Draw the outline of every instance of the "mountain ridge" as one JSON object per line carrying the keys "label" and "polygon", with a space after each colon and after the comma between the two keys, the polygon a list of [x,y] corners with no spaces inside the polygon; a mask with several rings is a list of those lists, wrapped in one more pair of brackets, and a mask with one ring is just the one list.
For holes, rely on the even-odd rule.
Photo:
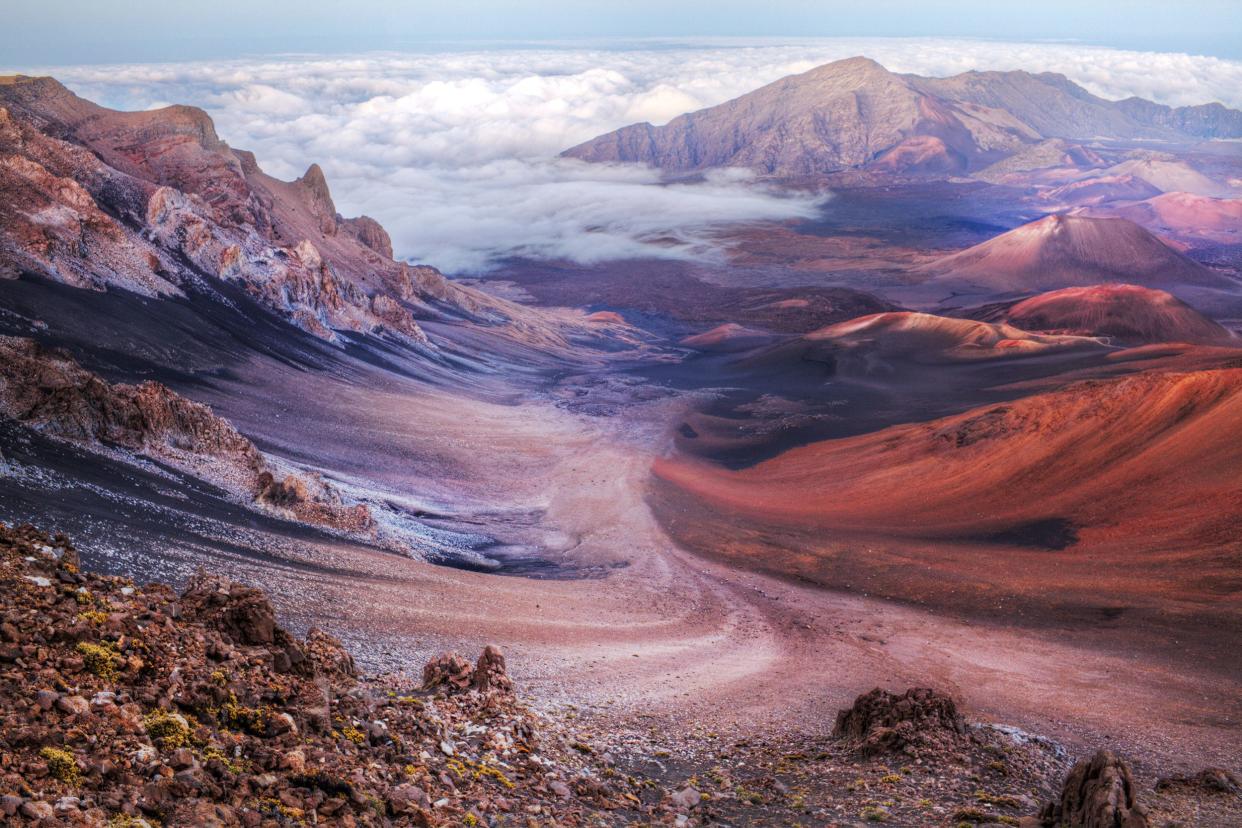
{"label": "mountain ridge", "polygon": [[810,176],[867,166],[912,140],[918,148],[914,160],[895,164],[899,171],[945,173],[981,169],[1047,139],[1093,140],[1098,138],[1183,140],[1242,136],[1242,113],[1218,106],[1172,108],[1148,102],[1112,102],[1094,95],[1059,73],[973,71],[941,79],[893,73],[869,58],[860,56],[825,64],[798,75],[789,76],[721,104],[679,116],[661,127],[645,122],[624,127],[565,150],[563,156],[598,162],[644,162],[671,173],[691,173],[719,166],[742,166],[776,177]]}
{"label": "mountain ridge", "polygon": [[149,297],[179,297],[193,284],[211,289],[216,280],[237,283],[264,308],[318,338],[341,345],[343,334],[371,335],[432,354],[436,347],[422,328],[425,321],[468,320],[511,338],[556,345],[573,326],[448,280],[436,268],[394,260],[391,239],[380,223],[369,217],[344,218],[336,210],[325,175],[315,163],[297,180],[287,183],[264,173],[252,152],[230,148],[218,135],[209,114],[198,108],[178,105],[136,113],[108,109],[81,98],[51,77],[8,76],[0,84],[0,276],[17,279],[27,272],[74,287],[96,290],[120,288]]}

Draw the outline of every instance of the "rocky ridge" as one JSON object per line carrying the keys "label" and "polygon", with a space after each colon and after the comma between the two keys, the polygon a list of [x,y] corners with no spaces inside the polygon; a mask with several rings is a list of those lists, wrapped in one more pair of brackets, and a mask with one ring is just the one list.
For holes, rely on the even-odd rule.
{"label": "rocky ridge", "polygon": [[317,337],[339,342],[340,332],[367,334],[418,347],[431,345],[419,320],[466,320],[536,344],[563,344],[567,321],[546,319],[531,310],[450,282],[434,268],[395,261],[389,234],[371,217],[343,218],[337,211],[322,170],[313,163],[302,177],[289,183],[266,175],[250,152],[232,149],[220,139],[205,111],[179,105],[146,112],[115,112],[78,97],[52,78],[0,77],[0,277],[17,278],[27,273],[88,290],[119,288],[158,298],[182,295],[193,285],[210,289],[216,279],[236,283],[268,309]]}
{"label": "rocky ridge", "polygon": [[541,720],[512,696],[498,651],[487,651],[472,691],[432,690],[397,675],[376,681],[361,678],[351,658],[332,637],[316,629],[300,640],[282,628],[261,591],[200,573],[182,590],[81,573],[72,543],[25,527],[0,527],[0,700],[7,725],[0,741],[0,811],[6,824],[104,826],[481,825],[509,814],[579,825],[582,811],[613,808],[618,796],[598,779],[603,769],[578,752],[544,744]]}
{"label": "rocky ridge", "polygon": [[46,349],[30,339],[0,336],[0,414],[31,429],[96,450],[160,461],[226,489],[241,501],[307,523],[355,533],[368,531],[374,525],[368,506],[350,501],[317,475],[284,470],[258,450],[251,441],[205,405],[188,400],[158,382],[150,381],[135,385],[110,383],[79,366],[67,353]]}

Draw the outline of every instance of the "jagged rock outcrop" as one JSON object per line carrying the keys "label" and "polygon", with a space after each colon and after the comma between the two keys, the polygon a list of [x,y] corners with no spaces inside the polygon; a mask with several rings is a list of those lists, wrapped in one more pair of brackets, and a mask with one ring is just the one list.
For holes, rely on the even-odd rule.
{"label": "jagged rock outcrop", "polygon": [[30,339],[0,336],[0,415],[47,435],[102,451],[123,450],[132,454],[154,458],[227,489],[241,499],[275,510],[296,520],[350,532],[366,532],[374,525],[368,506],[350,502],[316,473],[278,473],[251,441],[206,406],[189,400],[152,380],[138,385],[110,383],[79,366],[67,352],[46,349]]}
{"label": "jagged rock outcrop", "polygon": [[347,501],[340,491],[328,483],[317,472],[306,472],[278,477],[270,471],[262,471],[256,479],[256,501],[289,512],[301,521],[331,527],[349,532],[364,532],[372,528],[375,522],[367,505]]}
{"label": "jagged rock outcrop", "polygon": [[307,660],[303,649],[289,633],[277,624],[274,608],[261,590],[211,575],[200,569],[190,581],[181,595],[181,608],[186,615],[225,634],[233,644],[270,647],[273,654],[273,666],[277,671],[286,672],[304,665]]}
{"label": "jagged rock outcrop", "polygon": [[428,689],[441,689],[451,693],[465,691],[470,687],[473,679],[473,668],[470,662],[455,652],[444,652],[428,661],[423,667],[423,688]]}
{"label": "jagged rock outcrop", "polygon": [[486,645],[476,664],[472,679],[472,685],[474,689],[482,693],[497,692],[503,694],[512,693],[513,689],[512,681],[508,678],[505,658],[500,649],[494,645]]}
{"label": "jagged rock outcrop", "polygon": [[899,695],[879,688],[875,689],[858,697],[850,708],[838,712],[833,731],[834,738],[846,741],[864,756],[890,752],[914,754],[928,750],[953,747],[966,737],[966,725],[953,699],[945,694],[926,688],[912,688]]}
{"label": "jagged rock outcrop", "polygon": [[47,434],[79,442],[106,444],[175,461],[199,456],[225,462],[241,474],[258,475],[264,460],[252,443],[207,407],[184,398],[153,380],[139,385],[111,384],[79,366],[66,351],[48,350],[28,338],[0,337],[0,413]]}
{"label": "jagged rock outcrop", "polygon": [[1148,828],[1145,809],[1136,801],[1135,785],[1128,765],[1110,751],[1101,749],[1091,759],[1081,761],[1074,766],[1065,782],[1060,800],[1046,805],[1039,816],[1043,825],[1070,828]]}
{"label": "jagged rock outcrop", "polygon": [[340,330],[384,336],[412,345],[428,344],[418,319],[463,318],[508,330],[516,337],[555,340],[558,326],[531,311],[448,281],[433,268],[394,261],[391,239],[378,222],[366,216],[348,220],[337,213],[323,169],[313,164],[301,178],[288,183],[263,174],[252,153],[232,149],[218,137],[210,118],[200,110],[180,105],[146,112],[115,112],[77,97],[52,78],[0,77],[0,278],[17,278],[26,272],[88,290],[121,288],[151,296],[180,295],[189,284],[210,286],[216,278],[238,284],[264,306],[317,337],[335,341]]}
{"label": "jagged rock outcrop", "polygon": [[483,694],[496,693],[503,695],[511,694],[513,689],[512,683],[507,674],[505,659],[500,649],[493,645],[487,645],[474,666],[457,652],[444,652],[427,662],[423,670],[423,688],[427,690],[438,690],[452,694],[473,690]]}

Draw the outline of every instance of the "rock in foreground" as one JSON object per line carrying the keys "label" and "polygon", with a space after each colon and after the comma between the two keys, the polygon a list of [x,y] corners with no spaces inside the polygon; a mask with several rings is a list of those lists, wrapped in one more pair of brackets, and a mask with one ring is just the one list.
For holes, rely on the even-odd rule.
{"label": "rock in foreground", "polygon": [[1040,815],[1044,826],[1070,826],[1074,828],[1148,828],[1145,808],[1137,803],[1135,786],[1129,766],[1109,750],[1100,750],[1091,759],[1078,762],[1067,777],[1059,803],[1048,803]]}
{"label": "rock in foreground", "polygon": [[899,695],[877,688],[857,698],[853,706],[838,713],[833,735],[851,744],[864,756],[893,752],[916,754],[922,750],[955,745],[966,737],[965,723],[953,699],[945,694],[926,688],[912,688]]}
{"label": "rock in foreground", "polygon": [[[523,824],[528,813],[566,826],[629,802],[612,790],[593,758],[562,747],[562,739],[535,739],[556,727],[515,700],[500,650],[488,647],[464,688],[426,690],[400,677],[360,680],[352,660],[335,639],[317,630],[301,641],[280,626],[264,592],[200,572],[180,595],[166,585],[138,586],[125,579],[84,574],[68,538],[0,525],[0,758],[0,824],[9,825],[156,826],[392,825],[399,826]],[[565,797],[556,792],[571,789],[588,793]]]}

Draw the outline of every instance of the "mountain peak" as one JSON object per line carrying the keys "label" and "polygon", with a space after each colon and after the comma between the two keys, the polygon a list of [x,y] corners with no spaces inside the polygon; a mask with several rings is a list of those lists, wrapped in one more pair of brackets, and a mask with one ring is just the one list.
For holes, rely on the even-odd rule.
{"label": "mountain peak", "polygon": [[830,62],[817,67],[804,74],[809,75],[833,73],[837,74],[850,73],[860,73],[892,75],[890,71],[880,63],[871,58],[861,55]]}
{"label": "mountain peak", "polygon": [[686,173],[718,167],[743,167],[781,178],[811,177],[859,168],[908,176],[961,175],[984,169],[1049,139],[1084,141],[1100,139],[1184,141],[1195,137],[1242,137],[1242,112],[1204,107],[1173,109],[1148,102],[1115,102],[1100,98],[1062,74],[1019,71],[974,71],[940,79],[892,72],[873,59],[860,55],[832,62],[780,80],[719,105],[680,116],[663,126],[634,124],[567,150],[564,155],[589,161],[645,163],[669,172]]}
{"label": "mountain peak", "polygon": [[1157,288],[1181,285],[1219,285],[1229,283],[1222,275],[1186,257],[1134,222],[1121,218],[1103,218],[1055,214],[1033,221],[955,254],[925,265],[921,270],[935,274],[939,281],[976,288],[985,293],[1025,293],[1069,287],[1124,282]]}
{"label": "mountain peak", "polygon": [[315,208],[330,216],[335,215],[336,211],[330,192],[326,178],[320,166],[316,163],[312,163],[297,183],[307,190],[311,198],[311,204]]}

